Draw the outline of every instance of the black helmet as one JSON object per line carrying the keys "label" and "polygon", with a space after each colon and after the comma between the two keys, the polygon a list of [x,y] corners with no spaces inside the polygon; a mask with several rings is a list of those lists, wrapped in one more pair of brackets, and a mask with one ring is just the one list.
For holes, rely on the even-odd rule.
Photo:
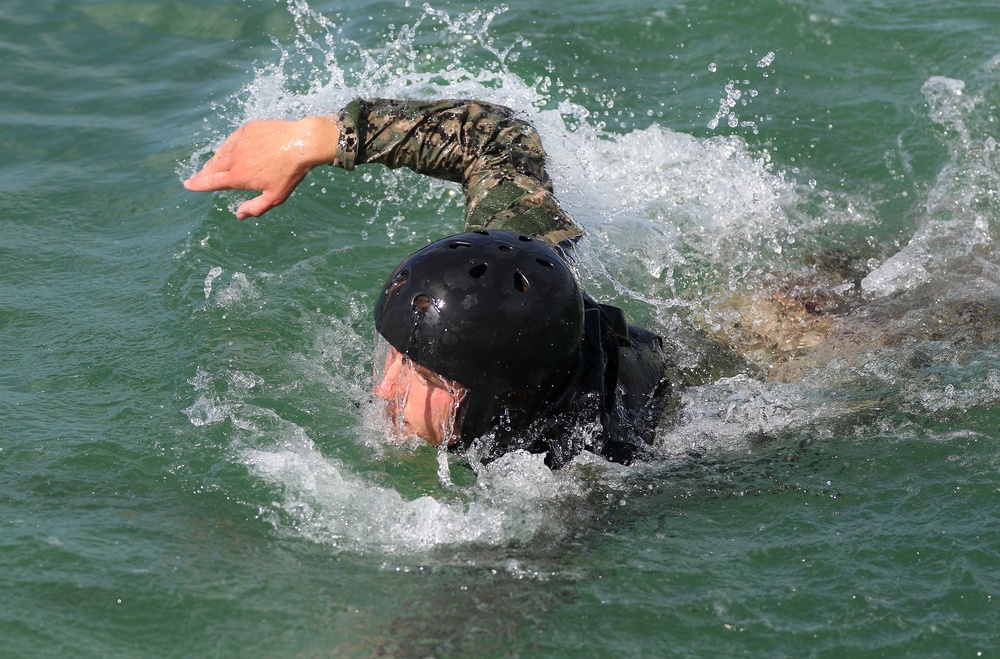
{"label": "black helmet", "polygon": [[506,424],[522,425],[569,376],[578,358],[583,335],[583,300],[575,277],[556,251],[540,240],[522,234],[505,231],[477,231],[458,234],[429,244],[403,261],[390,276],[374,309],[376,329],[394,348],[417,363],[469,389],[459,417],[462,438],[466,443],[488,430],[496,418],[503,415]]}

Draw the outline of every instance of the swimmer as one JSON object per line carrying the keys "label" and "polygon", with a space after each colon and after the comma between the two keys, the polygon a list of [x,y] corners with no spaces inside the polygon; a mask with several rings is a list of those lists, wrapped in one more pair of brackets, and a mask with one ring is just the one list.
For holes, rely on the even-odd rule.
{"label": "swimmer", "polygon": [[[254,190],[261,194],[239,205],[236,218],[257,217],[286,201],[310,170],[323,164],[348,169],[374,162],[391,168],[407,167],[419,173],[462,184],[465,200],[465,232],[433,242],[406,258],[387,279],[373,311],[380,347],[376,352],[375,395],[387,402],[387,413],[398,432],[459,451],[475,446],[475,455],[485,462],[516,449],[545,454],[548,465],[557,469],[585,450],[628,465],[646,451],[681,379],[659,336],[628,323],[620,309],[596,302],[582,291],[568,263],[584,230],[558,205],[545,165],[546,155],[536,130],[507,107],[467,100],[417,101],[357,99],[335,116],[314,116],[295,121],[251,121],[228,137],[202,169],[183,183],[189,191]],[[824,322],[810,320],[809,331],[822,331]]]}

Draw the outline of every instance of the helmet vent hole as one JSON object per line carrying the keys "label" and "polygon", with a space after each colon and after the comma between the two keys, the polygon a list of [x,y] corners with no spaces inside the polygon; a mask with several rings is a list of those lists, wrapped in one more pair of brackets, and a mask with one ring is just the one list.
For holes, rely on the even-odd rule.
{"label": "helmet vent hole", "polygon": [[469,272],[470,276],[475,279],[481,278],[486,272],[489,266],[485,263],[480,263],[471,268]]}
{"label": "helmet vent hole", "polygon": [[449,249],[453,249],[471,247],[471,243],[464,241],[454,241],[448,244]]}
{"label": "helmet vent hole", "polygon": [[412,304],[415,310],[421,312],[427,312],[431,305],[431,299],[428,295],[421,293],[414,297]]}
{"label": "helmet vent hole", "polygon": [[409,270],[403,270],[394,277],[388,285],[386,289],[386,297],[390,297],[396,293],[401,287],[405,285],[409,277]]}
{"label": "helmet vent hole", "polygon": [[523,242],[531,242],[532,239],[528,236],[524,235],[519,235],[518,239]]}
{"label": "helmet vent hole", "polygon": [[539,264],[549,269],[553,269],[554,265],[551,261],[544,259],[539,258],[535,260]]}
{"label": "helmet vent hole", "polygon": [[510,245],[506,244],[501,244],[497,247],[500,251],[505,252],[512,250],[514,248]]}
{"label": "helmet vent hole", "polygon": [[530,288],[530,284],[523,274],[519,272],[514,272],[514,285],[516,290],[522,293],[528,292]]}

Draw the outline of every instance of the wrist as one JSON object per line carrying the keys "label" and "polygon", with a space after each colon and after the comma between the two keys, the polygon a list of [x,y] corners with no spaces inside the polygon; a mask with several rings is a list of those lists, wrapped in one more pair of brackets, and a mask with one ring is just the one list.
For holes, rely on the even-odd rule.
{"label": "wrist", "polygon": [[300,140],[300,146],[303,155],[310,168],[325,164],[332,164],[335,158],[339,140],[340,132],[339,122],[335,116],[310,116],[298,121]]}

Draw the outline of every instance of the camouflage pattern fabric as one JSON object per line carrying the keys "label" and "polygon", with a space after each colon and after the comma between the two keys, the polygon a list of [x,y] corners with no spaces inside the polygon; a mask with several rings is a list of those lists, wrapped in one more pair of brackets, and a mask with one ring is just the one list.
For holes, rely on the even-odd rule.
{"label": "camouflage pattern fabric", "polygon": [[537,132],[529,123],[515,117],[510,108],[478,101],[450,100],[429,102],[380,99],[355,99],[340,112],[341,136],[334,165],[349,170],[362,163],[378,163],[391,168],[407,167],[419,173],[463,184],[466,230],[491,229],[515,231],[538,237],[552,245],[580,237],[584,232],[559,205],[554,196],[551,182],[545,170],[546,155]]}

